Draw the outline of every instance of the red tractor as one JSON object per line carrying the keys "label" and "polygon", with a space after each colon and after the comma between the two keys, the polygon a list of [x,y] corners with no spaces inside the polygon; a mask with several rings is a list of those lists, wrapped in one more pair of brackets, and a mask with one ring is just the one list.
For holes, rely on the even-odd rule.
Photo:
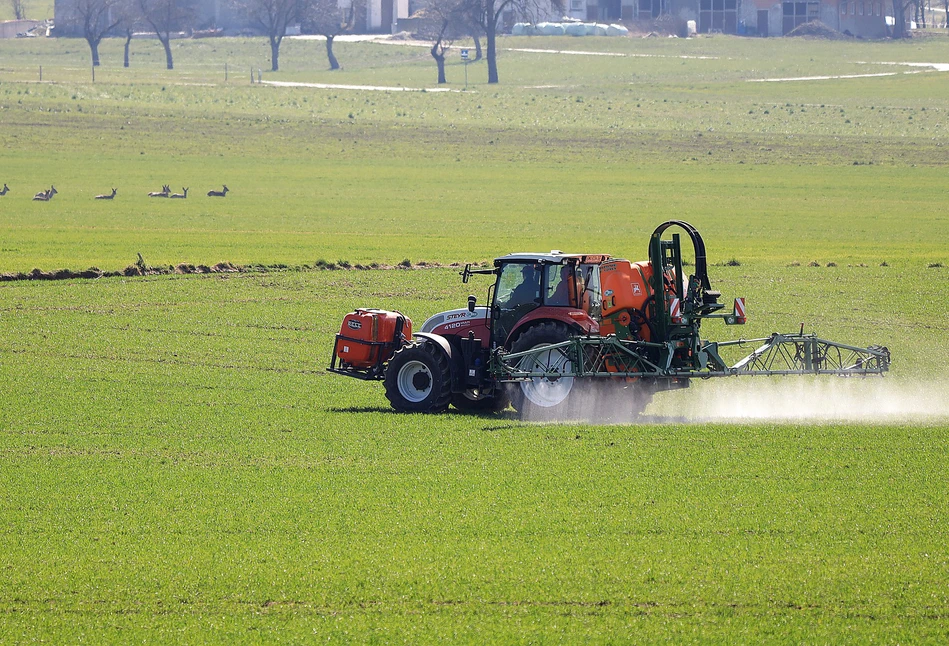
{"label": "red tractor", "polygon": [[[708,342],[699,338],[701,320],[720,317],[727,324],[745,323],[744,300],[736,298],[731,311],[724,312],[719,293],[710,289],[704,242],[696,229],[683,221],[669,221],[657,227],[649,242],[649,261],[631,262],[604,254],[520,253],[496,258],[493,268],[464,268],[463,282],[478,274],[495,276],[487,296],[488,306],[478,306],[474,296],[468,296],[468,307],[434,314],[413,334],[411,321],[398,312],[360,309],[346,316],[335,343],[329,371],[357,378],[383,380],[390,405],[398,411],[439,412],[451,405],[463,410],[501,410],[511,403],[520,413],[558,413],[568,408],[572,395],[595,383],[604,385],[618,398],[622,398],[637,412],[646,406],[657,391],[688,387],[694,377],[776,374],[881,374],[889,368],[889,352],[883,347],[858,348],[828,341],[803,333],[740,341],[763,343],[755,352],[729,367],[718,350],[740,342]],[[669,227],[682,228],[691,239],[694,255],[693,274],[685,277],[679,234],[662,239]]]}

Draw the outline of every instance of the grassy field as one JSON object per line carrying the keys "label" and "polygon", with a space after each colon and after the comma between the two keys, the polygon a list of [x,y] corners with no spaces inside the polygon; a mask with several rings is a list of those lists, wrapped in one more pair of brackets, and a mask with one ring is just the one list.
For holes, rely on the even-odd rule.
{"label": "grassy field", "polygon": [[[949,296],[946,201],[948,94],[943,72],[802,82],[750,83],[748,79],[903,72],[882,62],[945,62],[945,38],[886,44],[718,38],[691,40],[504,39],[499,87],[483,84],[483,64],[472,64],[468,92],[393,92],[254,86],[235,72],[266,61],[261,40],[176,42],[176,71],[164,71],[158,44],[141,42],[129,71],[118,66],[119,45],[107,42],[93,85],[84,41],[0,41],[0,178],[12,191],[0,199],[0,272],[126,267],[141,253],[150,266],[227,262],[270,267],[242,273],[0,283],[0,642],[432,642],[643,642],[944,643],[949,637],[947,454]],[[456,269],[315,271],[317,261],[394,264],[481,262],[510,251],[564,248],[644,258],[649,232],[670,217],[692,221],[706,237],[714,289],[749,300],[747,328],[706,327],[713,340],[806,328],[836,340],[890,346],[895,360],[890,378],[849,384],[841,401],[825,397],[839,384],[763,380],[723,390],[712,382],[658,399],[636,423],[528,424],[513,414],[416,416],[391,413],[380,387],[325,373],[339,319],[357,305],[401,309],[416,321],[485,293],[486,283],[460,284]],[[342,73],[327,73],[317,42],[289,41],[275,80],[432,88],[434,69],[424,50],[373,43],[339,43]],[[738,423],[712,408],[764,401],[779,392],[803,409],[827,406],[827,415],[799,422],[765,416]],[[509,51],[526,47],[613,52],[624,56],[601,57]],[[146,198],[165,183],[192,189],[185,201]],[[49,203],[29,199],[51,183],[60,193]],[[223,201],[203,195],[225,183],[233,190]],[[448,68],[452,89],[461,90],[461,64]],[[113,202],[91,199],[117,186]]]}

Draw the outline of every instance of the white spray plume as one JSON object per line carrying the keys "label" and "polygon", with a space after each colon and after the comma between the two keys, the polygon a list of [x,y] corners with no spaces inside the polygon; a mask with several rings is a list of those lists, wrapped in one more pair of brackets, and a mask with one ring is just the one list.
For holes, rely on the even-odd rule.
{"label": "white spray plume", "polygon": [[602,385],[571,396],[570,408],[555,414],[528,414],[525,419],[541,421],[584,421],[601,424],[622,424],[732,422],[784,422],[814,424],[850,422],[891,424],[909,422],[949,422],[949,382],[929,382],[907,381],[891,378],[787,377],[737,377],[707,380],[694,380],[691,389],[656,394],[642,415],[631,410],[623,389]]}
{"label": "white spray plume", "polygon": [[828,423],[852,421],[866,423],[895,423],[924,420],[949,419],[949,383],[928,382],[909,382],[886,378],[810,378],[792,377],[760,378],[751,377],[723,380],[713,383],[700,383],[689,392],[679,393],[669,399],[678,403],[678,410],[668,411],[661,395],[656,397],[652,413],[660,415],[669,412],[699,421],[786,421],[812,423]]}

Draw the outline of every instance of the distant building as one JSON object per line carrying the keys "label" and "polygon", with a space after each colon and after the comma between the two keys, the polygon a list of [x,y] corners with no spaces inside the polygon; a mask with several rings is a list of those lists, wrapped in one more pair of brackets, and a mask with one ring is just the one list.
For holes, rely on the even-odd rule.
{"label": "distant building", "polygon": [[[681,25],[683,31],[687,21],[695,21],[698,33],[722,33],[756,36],[783,36],[803,23],[818,20],[835,30],[868,40],[888,36],[887,13],[892,13],[892,3],[885,0],[780,1],[768,0],[567,0],[565,17],[584,21],[609,22],[653,21],[666,17]],[[399,30],[398,21],[403,20],[403,26],[410,24],[407,19],[419,0],[368,0],[364,7],[357,11],[354,31],[358,33],[393,33]],[[198,0],[194,29],[205,30],[213,28],[222,29],[228,35],[252,33],[255,27],[226,0]],[[81,35],[74,29],[70,30],[63,19],[78,0],[54,0],[58,35]],[[537,22],[544,20],[559,20],[563,15],[551,5],[550,10],[536,17]],[[502,28],[510,29],[517,18],[509,11],[502,19]],[[354,0],[338,0],[341,8],[349,7]],[[907,14],[907,25],[912,16]]]}
{"label": "distant building", "polygon": [[[881,38],[887,36],[886,13],[892,13],[892,4],[881,0],[842,0],[824,1],[724,0],[569,0],[567,17],[587,21],[609,22],[622,21],[654,21],[666,15],[684,24],[688,21],[695,21],[698,33],[721,33],[764,36],[778,36],[786,34],[802,23],[819,20],[831,28],[861,38]],[[911,16],[907,14],[907,25]]]}

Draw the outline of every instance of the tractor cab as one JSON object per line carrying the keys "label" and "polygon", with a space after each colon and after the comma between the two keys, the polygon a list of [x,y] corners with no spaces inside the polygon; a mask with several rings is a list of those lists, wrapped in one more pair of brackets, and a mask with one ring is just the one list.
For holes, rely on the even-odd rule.
{"label": "tractor cab", "polygon": [[501,346],[509,346],[517,331],[526,324],[544,319],[561,321],[581,332],[595,334],[601,314],[601,299],[599,275],[599,264],[610,257],[605,255],[587,256],[552,251],[548,254],[511,254],[494,260],[496,278],[491,309],[494,342]]}

